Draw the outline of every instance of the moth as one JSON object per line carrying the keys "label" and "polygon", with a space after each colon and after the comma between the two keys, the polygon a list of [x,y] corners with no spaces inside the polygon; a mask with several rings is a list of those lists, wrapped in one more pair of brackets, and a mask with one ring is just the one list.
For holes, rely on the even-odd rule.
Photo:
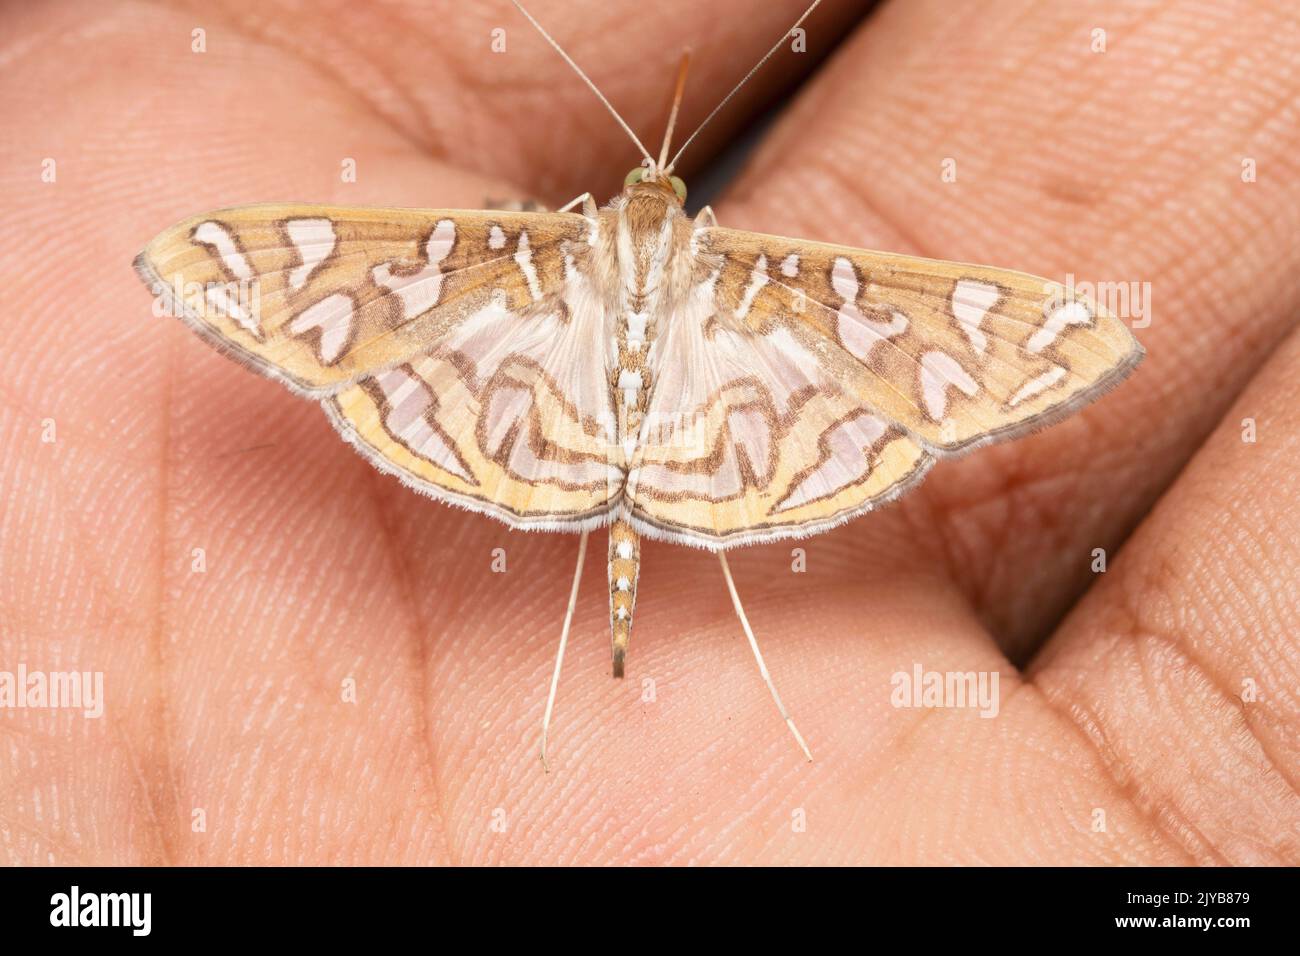
{"label": "moth", "polygon": [[[697,132],[667,159],[685,75],[684,60],[660,157],[654,159],[583,72],[579,72],[645,155],[604,208],[586,194],[559,211],[371,209],[299,204],[253,205],[198,214],[157,235],[135,261],[140,277],[205,342],[320,405],[339,434],[375,467],[425,495],[496,518],[514,529],[580,533],[579,556],[543,720],[542,761],[589,532],[606,526],[613,674],[622,677],[635,611],[643,539],[660,539],[717,552],[736,612],[777,708],[808,759],[812,756],[775,690],[726,563],[727,549],[822,533],[903,495],[939,460],[990,442],[1018,437],[1070,414],[1120,381],[1142,358],[1142,349],[1120,319],[1054,282],[1007,270],[883,253],[724,228],[707,207],[691,219],[674,166]],[[521,5],[519,9],[576,70],[572,60]]]}

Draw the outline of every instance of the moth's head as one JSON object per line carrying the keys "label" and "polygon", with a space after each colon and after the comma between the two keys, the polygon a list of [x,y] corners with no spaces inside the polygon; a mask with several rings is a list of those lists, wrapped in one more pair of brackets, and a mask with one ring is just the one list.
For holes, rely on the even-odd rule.
{"label": "moth's head", "polygon": [[625,190],[629,193],[652,191],[663,192],[680,206],[684,205],[687,189],[682,179],[674,175],[665,175],[647,163],[637,167],[630,171],[625,178]]}

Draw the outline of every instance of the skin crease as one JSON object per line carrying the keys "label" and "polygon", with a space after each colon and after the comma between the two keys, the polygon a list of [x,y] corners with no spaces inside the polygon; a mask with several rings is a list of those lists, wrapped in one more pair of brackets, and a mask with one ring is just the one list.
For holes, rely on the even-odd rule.
{"label": "skin crease", "polygon": [[[730,564],[779,689],[817,758],[805,764],[774,712],[731,609],[714,556],[648,542],[626,681],[610,679],[603,536],[594,537],[557,706],[549,776],[537,762],[539,724],[576,550],[573,536],[527,535],[415,496],[353,455],[314,406],[224,360],[171,319],[155,318],[129,263],[150,236],[194,211],[263,200],[474,208],[489,196],[612,196],[637,156],[621,131],[519,15],[504,4],[356,5],[306,14],[272,2],[203,12],[140,4],[60,3],[7,6],[0,35],[3,342],[0,376],[0,668],[103,670],[107,703],[98,721],[64,711],[4,713],[0,761],[0,859],[9,864],[562,863],[1300,863],[1298,699],[1300,375],[1300,192],[1294,13],[1258,4],[954,4],[933,0],[876,8],[831,4],[811,23],[808,59],[779,56],[694,149],[684,179],[800,70],[815,72],[716,212],[724,225],[1088,279],[1152,283],[1146,360],[1125,384],[1080,415],[1030,438],[944,463],[905,501],[805,543],[807,573],[793,574],[790,543],[735,551]],[[797,15],[803,3],[670,3],[662,16],[637,16],[645,4],[537,2],[534,10],[656,151],[676,59],[688,41],[697,52],[681,126],[688,131]],[[890,674],[923,668],[1001,673],[999,716],[890,706]],[[851,33],[832,60],[819,64],[819,34]],[[492,27],[507,27],[508,53],[486,52]],[[357,159],[357,183],[340,183],[342,158]],[[57,159],[57,183],[40,182],[43,158]],[[207,53],[190,52],[194,27],[206,28]],[[1089,49],[1096,26],[1107,29],[1107,52]],[[1094,548],[1107,551],[1106,574],[1090,571]],[[1257,182],[1242,182],[1242,157],[1255,159]]]}

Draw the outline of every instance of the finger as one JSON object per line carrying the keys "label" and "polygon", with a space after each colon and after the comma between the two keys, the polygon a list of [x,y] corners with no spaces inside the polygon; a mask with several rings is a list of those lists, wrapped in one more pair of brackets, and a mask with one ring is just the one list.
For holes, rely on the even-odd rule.
{"label": "finger", "polygon": [[[1300,180],[1292,174],[1299,132],[1288,122],[1290,89],[1282,77],[1289,17],[1280,11],[1243,18],[1230,9],[1157,4],[1138,18],[1082,6],[1040,3],[1029,8],[962,6],[935,2],[886,7],[843,49],[780,124],[720,214],[732,225],[1012,268],[1065,280],[1120,283],[1131,296],[1128,312],[1149,355],[1127,383],[1082,414],[1033,438],[941,465],[907,505],[934,528],[918,540],[932,559],[945,564],[1007,647],[1019,657],[1088,583],[1091,551],[1116,546],[1169,481],[1295,317],[1300,250],[1290,239],[1300,214]],[[1274,173],[1243,182],[1244,159]],[[1095,27],[1106,29],[1106,52],[1100,52]]]}
{"label": "finger", "polygon": [[1214,433],[1037,660],[1028,676],[1096,748],[1111,779],[1198,863],[1293,865],[1300,859],[1300,837],[1292,824],[1300,817],[1300,650],[1293,625],[1300,611],[1300,519],[1295,504],[1300,495],[1295,465],[1300,455],[1300,336],[1294,333],[1216,427]]}

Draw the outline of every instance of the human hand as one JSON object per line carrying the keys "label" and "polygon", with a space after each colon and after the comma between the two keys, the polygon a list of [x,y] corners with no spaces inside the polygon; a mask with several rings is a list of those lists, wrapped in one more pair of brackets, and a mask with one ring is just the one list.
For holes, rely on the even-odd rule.
{"label": "human hand", "polygon": [[[647,542],[627,680],[611,681],[602,548],[593,546],[553,724],[550,775],[537,760],[538,726],[572,570],[573,536],[530,535],[417,497],[352,454],[314,406],[220,358],[172,320],[154,320],[129,262],[151,235],[190,213],[259,200],[474,208],[487,197],[613,195],[638,155],[579,80],[507,4],[345,5],[306,15],[280,3],[179,7],[69,3],[7,10],[0,68],[7,102],[0,256],[6,290],[0,668],[103,671],[105,712],[9,711],[0,796],[7,863],[1298,863],[1297,722],[1300,401],[1298,132],[1286,69],[1298,30],[1294,14],[1165,3],[1142,10],[927,2],[879,8],[830,3],[809,23],[809,57],[782,52],[694,146],[685,179],[839,33],[854,32],[812,76],[716,211],[724,226],[1137,286],[1147,359],[1127,382],[1084,412],[1033,437],[941,464],[910,497],[821,537],[733,552],[731,566],[775,679],[817,758],[805,764],[770,705],[710,554]],[[682,46],[696,48],[681,128],[689,131],[797,16],[804,2],[678,4],[651,16],[637,3],[539,3],[534,12],[642,134],[655,139]],[[891,675],[924,671],[999,673],[999,712],[893,707]],[[488,52],[495,27],[506,29],[506,53]],[[806,552],[806,573],[792,573],[793,546]]]}

